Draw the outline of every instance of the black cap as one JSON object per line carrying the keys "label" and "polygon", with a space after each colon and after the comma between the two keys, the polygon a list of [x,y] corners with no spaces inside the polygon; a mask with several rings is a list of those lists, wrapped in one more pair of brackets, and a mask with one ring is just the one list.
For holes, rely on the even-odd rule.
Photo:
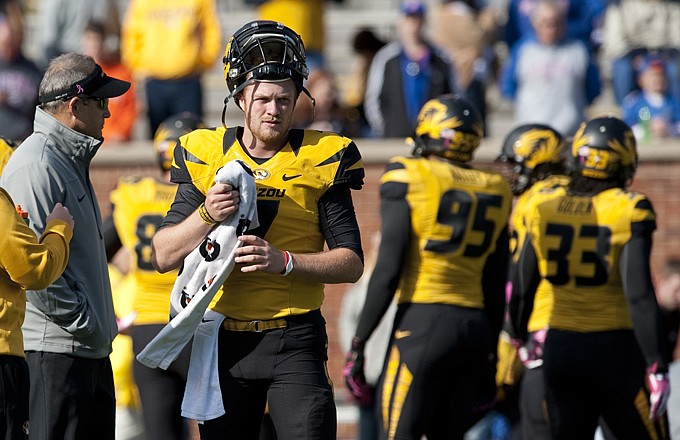
{"label": "black cap", "polygon": [[99,65],[96,65],[95,70],[85,78],[74,83],[65,89],[59,90],[49,95],[44,96],[40,94],[39,101],[41,104],[54,101],[68,99],[75,96],[82,95],[98,98],[110,98],[119,96],[125,93],[131,86],[130,82],[125,81],[107,76]]}

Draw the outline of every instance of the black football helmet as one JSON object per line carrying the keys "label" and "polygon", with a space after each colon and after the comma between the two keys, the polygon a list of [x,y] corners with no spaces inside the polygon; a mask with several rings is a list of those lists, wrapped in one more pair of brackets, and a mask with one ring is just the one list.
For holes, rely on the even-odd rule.
{"label": "black football helmet", "polygon": [[464,98],[449,94],[432,99],[426,102],[419,112],[415,134],[413,138],[414,145],[413,156],[421,156],[436,155],[452,161],[466,162],[471,160],[474,150],[480,145],[483,134],[483,122],[477,110],[473,104]]}
{"label": "black football helmet", "polygon": [[230,94],[234,96],[247,85],[247,81],[265,80],[276,81],[290,78],[294,81],[299,91],[303,90],[303,81],[308,78],[309,71],[306,62],[306,53],[301,37],[290,28],[278,22],[266,20],[257,20],[248,23],[235,32],[228,42],[223,60],[224,66],[224,75]]}
{"label": "black football helmet", "polygon": [[178,143],[181,136],[199,128],[205,127],[198,116],[189,112],[183,112],[167,118],[161,123],[156,131],[153,142],[154,147],[160,168],[164,171],[169,171],[172,165],[174,150]]}
{"label": "black football helmet", "polygon": [[588,178],[600,180],[616,180],[626,185],[633,179],[637,166],[638,158],[635,138],[632,130],[624,121],[612,116],[594,118],[589,121],[582,123],[574,137],[571,150],[572,156],[572,172],[576,175],[580,175]]}
{"label": "black football helmet", "polygon": [[563,166],[565,150],[565,141],[563,136],[550,126],[542,124],[524,124],[515,128],[506,136],[500,153],[496,161],[508,164],[510,173],[509,179],[513,193],[519,195],[525,191],[538,180],[545,178],[549,174],[557,172],[566,173]]}

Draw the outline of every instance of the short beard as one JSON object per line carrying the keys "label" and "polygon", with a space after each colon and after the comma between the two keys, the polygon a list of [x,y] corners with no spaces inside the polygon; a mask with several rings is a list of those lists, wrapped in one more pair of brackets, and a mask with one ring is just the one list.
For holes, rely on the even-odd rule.
{"label": "short beard", "polygon": [[252,121],[247,121],[248,127],[255,138],[259,141],[267,145],[277,145],[281,147],[287,142],[288,130],[281,132],[269,129],[265,129],[260,125],[253,124]]}

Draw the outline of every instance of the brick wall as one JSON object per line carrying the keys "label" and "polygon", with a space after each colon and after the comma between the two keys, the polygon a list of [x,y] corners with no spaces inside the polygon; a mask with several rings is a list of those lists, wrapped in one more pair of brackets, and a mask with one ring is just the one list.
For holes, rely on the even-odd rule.
{"label": "brick wall", "polygon": [[[680,256],[680,144],[662,148],[652,148],[641,152],[642,158],[632,189],[647,194],[653,203],[658,216],[658,225],[652,257],[653,269],[659,267],[668,256]],[[353,194],[354,202],[366,254],[370,252],[371,235],[380,228],[378,184],[386,159],[393,155],[407,153],[401,142],[360,141],[360,147],[365,160],[366,176],[364,189]],[[158,173],[149,147],[143,143],[129,147],[104,147],[92,165],[91,175],[104,217],[110,212],[108,194],[120,176],[129,175],[154,175]],[[341,371],[344,358],[337,336],[337,319],[343,294],[348,285],[331,285],[327,287],[323,312],[328,324],[329,344],[329,371],[334,382],[339,401],[345,401],[348,396],[342,381]],[[494,168],[495,146],[501,143],[487,139],[476,155],[478,167]],[[339,439],[349,439],[354,437],[354,425],[340,424]]]}

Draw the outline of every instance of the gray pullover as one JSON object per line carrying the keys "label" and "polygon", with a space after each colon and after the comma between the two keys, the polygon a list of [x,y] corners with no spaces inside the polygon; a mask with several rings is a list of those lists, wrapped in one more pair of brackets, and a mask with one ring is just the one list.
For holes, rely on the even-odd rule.
{"label": "gray pullover", "polygon": [[112,341],[117,334],[117,330],[103,239],[101,216],[96,197],[89,178],[89,164],[103,142],[89,136],[73,131],[37,107],[33,133],[17,148],[0,176],[0,185],[8,191],[16,203],[29,213],[30,226],[39,235],[44,231],[46,217],[58,201],[68,208],[75,221],[70,258],[64,274],[45,290],[27,292],[26,316],[23,326],[25,350],[71,354],[80,357],[98,359],[110,355]]}

